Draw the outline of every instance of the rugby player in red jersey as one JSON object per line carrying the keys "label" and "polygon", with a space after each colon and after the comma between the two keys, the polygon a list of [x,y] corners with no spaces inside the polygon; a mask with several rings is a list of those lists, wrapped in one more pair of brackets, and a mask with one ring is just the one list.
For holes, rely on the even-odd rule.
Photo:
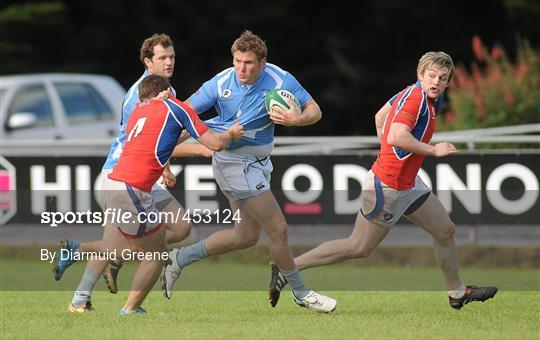
{"label": "rugby player in red jersey", "polygon": [[[457,253],[454,238],[455,226],[440,201],[417,175],[425,156],[443,157],[457,153],[456,147],[450,143],[444,142],[431,145],[430,141],[434,131],[436,112],[443,94],[454,74],[454,65],[450,56],[443,52],[428,52],[421,57],[417,69],[418,81],[403,90],[382,107],[376,115],[376,126],[381,145],[377,159],[363,181],[362,186],[361,207],[352,234],[346,239],[328,241],[309,251],[295,258],[295,264],[300,270],[313,267],[331,264],[350,259],[368,257],[389,232],[393,225],[403,216],[429,233],[433,238],[436,261],[442,270],[447,284],[449,301],[451,308],[460,309],[465,304],[472,301],[484,301],[495,296],[498,287],[487,287],[465,286],[460,279],[457,266]],[[272,264],[272,276],[269,289],[271,304],[276,305],[281,289],[288,283],[277,267]]]}
{"label": "rugby player in red jersey", "polygon": [[[141,304],[155,283],[167,257],[158,258],[156,254],[167,254],[168,250],[163,225],[151,193],[152,187],[162,174],[179,140],[182,131],[187,130],[189,134],[211,150],[218,151],[224,149],[230,142],[241,138],[244,132],[242,124],[236,123],[222,133],[216,133],[209,129],[188,106],[177,100],[162,94],[170,87],[169,79],[156,75],[149,75],[142,80],[139,86],[140,100],[128,121],[126,131],[127,137],[125,145],[119,160],[103,186],[106,196],[104,211],[110,210],[128,212],[128,220],[116,219],[109,221],[123,236],[123,242],[116,239],[106,239],[93,242],[81,243],[73,239],[67,239],[60,253],[64,256],[56,256],[53,269],[56,281],[60,279],[67,268],[81,257],[81,254],[92,252],[101,254],[115,250],[122,251],[126,249],[145,254],[133,279],[131,291],[124,306],[120,311],[121,315],[146,313]],[[150,215],[159,217],[151,220]],[[154,98],[161,94],[162,99]]]}

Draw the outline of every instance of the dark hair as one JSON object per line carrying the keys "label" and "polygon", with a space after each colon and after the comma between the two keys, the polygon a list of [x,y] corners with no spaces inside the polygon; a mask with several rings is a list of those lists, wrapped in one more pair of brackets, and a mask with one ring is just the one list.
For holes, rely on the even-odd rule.
{"label": "dark hair", "polygon": [[174,47],[172,39],[166,34],[157,34],[157,33],[143,41],[140,51],[140,60],[144,65],[144,59],[147,58],[151,59],[154,55],[154,47],[161,44],[165,48]]}
{"label": "dark hair", "polygon": [[147,100],[157,96],[161,92],[166,90],[170,87],[170,83],[168,79],[162,76],[154,75],[149,75],[143,79],[139,85],[139,97],[140,101]]}

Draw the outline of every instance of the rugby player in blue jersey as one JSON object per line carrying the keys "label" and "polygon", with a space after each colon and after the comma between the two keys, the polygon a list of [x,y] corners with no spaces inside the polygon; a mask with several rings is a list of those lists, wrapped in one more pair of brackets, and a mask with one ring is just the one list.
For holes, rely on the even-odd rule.
{"label": "rugby player in blue jersey", "polygon": [[[249,31],[244,31],[232,46],[233,67],[224,70],[203,84],[186,102],[199,114],[213,107],[217,112],[217,116],[205,122],[212,129],[222,133],[237,121],[244,126],[244,136],[238,141],[232,142],[226,150],[214,153],[212,163],[215,178],[222,191],[229,200],[232,211],[239,212],[240,221],[236,221],[234,228],[217,231],[204,240],[189,246],[172,250],[162,276],[162,288],[166,297],[170,298],[174,283],[178,278],[183,268],[200,259],[254,246],[258,243],[261,229],[267,233],[270,254],[291,286],[294,300],[298,305],[320,312],[332,312],[336,306],[335,300],[315,292],[306,286],[295,266],[287,235],[287,224],[280,208],[270,188],[270,177],[272,170],[270,155],[273,148],[274,130],[275,123],[290,126],[302,126],[315,124],[321,119],[322,113],[317,103],[295,78],[292,74],[275,65],[267,63],[267,46],[261,38]],[[290,91],[300,102],[302,112],[298,112],[293,105],[287,111],[277,109],[269,115],[264,104],[266,94],[273,89],[282,89]]]}

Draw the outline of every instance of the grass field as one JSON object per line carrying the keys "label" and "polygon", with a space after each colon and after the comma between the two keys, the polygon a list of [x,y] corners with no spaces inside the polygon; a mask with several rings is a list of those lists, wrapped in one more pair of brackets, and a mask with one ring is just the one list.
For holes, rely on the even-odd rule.
{"label": "grass field", "polygon": [[66,309],[84,266],[78,263],[66,273],[61,282],[54,282],[47,263],[3,258],[1,269],[1,339],[22,338],[131,338],[280,339],[436,338],[497,339],[537,339],[540,335],[540,271],[529,269],[484,269],[466,268],[461,271],[463,280],[476,284],[497,284],[501,289],[495,299],[482,303],[471,303],[458,312],[448,306],[440,271],[435,268],[358,267],[355,263],[308,270],[303,275],[313,288],[323,288],[324,292],[338,300],[337,310],[330,315],[317,314],[294,305],[289,291],[284,292],[278,306],[273,310],[267,302],[265,288],[268,278],[268,268],[264,264],[223,261],[202,261],[185,271],[171,300],[164,299],[159,291],[151,292],[144,305],[149,314],[144,316],[118,317],[118,311],[125,301],[131,275],[135,266],[130,264],[121,274],[122,291],[115,295],[105,292],[101,280],[93,297],[96,312],[77,315],[67,313]]}

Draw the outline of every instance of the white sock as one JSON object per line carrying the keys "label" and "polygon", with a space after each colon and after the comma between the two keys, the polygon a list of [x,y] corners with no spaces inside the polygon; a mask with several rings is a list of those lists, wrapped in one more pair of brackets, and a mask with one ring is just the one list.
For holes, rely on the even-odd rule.
{"label": "white sock", "polygon": [[458,299],[462,298],[465,294],[466,286],[462,284],[461,283],[461,287],[457,290],[452,291],[448,291],[448,296],[454,299]]}

